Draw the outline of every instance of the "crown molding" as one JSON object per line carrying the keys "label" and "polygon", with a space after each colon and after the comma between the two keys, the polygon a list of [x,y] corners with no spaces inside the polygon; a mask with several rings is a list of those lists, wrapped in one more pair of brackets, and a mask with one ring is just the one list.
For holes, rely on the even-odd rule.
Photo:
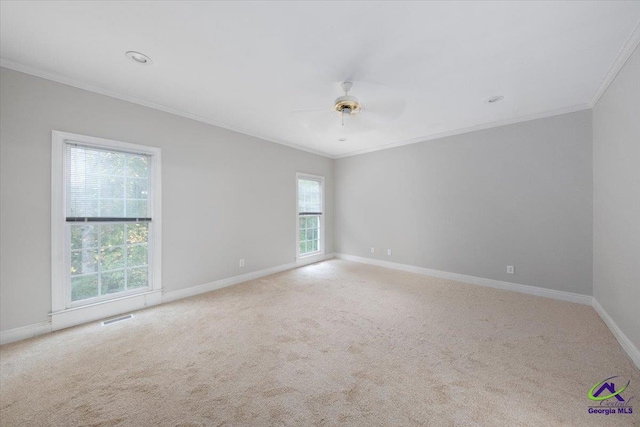
{"label": "crown molding", "polygon": [[223,122],[194,114],[188,113],[174,108],[148,101],[105,88],[101,86],[85,82],[28,66],[4,58],[0,58],[0,66],[37,77],[107,96],[161,111],[222,128],[299,150],[329,158],[334,158],[331,154],[306,147],[269,136],[259,134],[246,129]]}
{"label": "crown molding", "polygon": [[339,155],[333,156],[334,159],[342,158],[384,150],[412,144],[422,142],[478,131],[498,127],[555,116],[591,109],[590,105],[585,103],[572,106],[514,118],[484,123],[464,128],[444,132],[427,136],[420,137],[394,143],[387,144],[367,149],[359,150]]}
{"label": "crown molding", "polygon": [[609,86],[633,53],[640,43],[640,21],[630,36],[620,50],[614,62],[594,93],[590,99],[589,104],[592,109],[604,94]]}
{"label": "crown molding", "polygon": [[370,148],[334,155],[269,136],[258,134],[240,127],[144,100],[99,86],[27,66],[4,58],[0,58],[0,66],[70,86],[122,100],[151,108],[243,134],[310,153],[333,159],[337,159],[384,150],[417,143],[513,124],[575,112],[593,108],[606,89],[636,48],[640,42],[640,22],[619,53],[614,63],[594,94],[588,103],[581,104],[503,120],[488,122],[464,128],[423,136]]}

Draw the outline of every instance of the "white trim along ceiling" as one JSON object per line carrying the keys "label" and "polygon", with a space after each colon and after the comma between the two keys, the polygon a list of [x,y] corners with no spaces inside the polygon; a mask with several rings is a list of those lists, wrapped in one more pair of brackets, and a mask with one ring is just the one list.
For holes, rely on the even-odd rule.
{"label": "white trim along ceiling", "polygon": [[[296,3],[192,2],[0,2],[0,66],[210,124],[327,157],[338,158],[494,127],[592,108],[640,42],[640,2],[611,1],[573,2],[339,2]],[[354,82],[349,95],[359,98],[363,110],[341,123],[340,114],[331,109],[344,81]],[[138,64],[125,54],[132,50],[143,52],[153,60],[146,65]],[[494,105],[486,101],[496,95],[505,98]]]}

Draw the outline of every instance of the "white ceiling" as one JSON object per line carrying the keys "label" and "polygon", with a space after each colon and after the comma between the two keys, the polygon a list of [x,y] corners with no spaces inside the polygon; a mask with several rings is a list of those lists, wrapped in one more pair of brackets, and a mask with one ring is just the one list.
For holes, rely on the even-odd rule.
{"label": "white ceiling", "polygon": [[[0,54],[2,65],[176,113],[285,144],[334,156],[363,152],[477,128],[588,108],[611,74],[622,52],[637,42],[640,17],[640,1],[535,2],[184,2],[1,2]],[[365,111],[341,128],[338,114],[327,111],[340,93],[340,81],[354,81],[352,93],[365,104]],[[151,56],[153,64],[143,67],[124,56],[129,49]],[[325,107],[325,111],[293,113],[291,109]],[[504,95],[504,101],[493,105],[484,101],[493,95]],[[385,112],[386,120],[371,122],[376,112]]]}

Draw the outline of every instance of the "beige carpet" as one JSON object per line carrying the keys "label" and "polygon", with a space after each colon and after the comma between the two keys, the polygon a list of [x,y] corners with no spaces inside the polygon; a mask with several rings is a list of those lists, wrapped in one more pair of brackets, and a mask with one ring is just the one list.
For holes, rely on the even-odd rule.
{"label": "beige carpet", "polygon": [[[640,424],[640,375],[592,307],[459,283],[338,260],[313,265],[135,313],[135,319],[104,327],[92,324],[1,347],[1,422],[3,426],[116,426],[267,426],[272,425],[431,426],[587,426]],[[588,415],[588,389],[613,374],[632,379],[626,397],[638,395],[636,415]]]}

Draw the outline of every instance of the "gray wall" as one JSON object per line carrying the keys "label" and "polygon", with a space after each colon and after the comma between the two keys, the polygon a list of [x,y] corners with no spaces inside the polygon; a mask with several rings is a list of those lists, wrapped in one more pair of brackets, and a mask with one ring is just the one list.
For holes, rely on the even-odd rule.
{"label": "gray wall", "polygon": [[633,54],[609,87],[593,110],[594,164],[594,297],[633,343],[640,349],[640,47]]}
{"label": "gray wall", "polygon": [[[50,206],[51,130],[58,130],[159,147],[163,149],[163,286],[166,291],[172,291],[295,261],[295,171],[326,176],[326,253],[333,253],[333,160],[159,111],[2,68],[0,72],[0,236],[0,329],[5,330],[47,320],[51,308],[50,271]],[[237,267],[239,258],[247,260],[244,268]]]}
{"label": "gray wall", "polygon": [[[591,110],[469,133],[337,160],[335,165],[336,229],[336,252],[468,275],[588,295],[592,295],[592,133]],[[515,275],[506,274],[506,265],[515,265]],[[385,255],[388,248],[392,249],[392,256]],[[377,248],[374,255],[369,250],[371,246]]]}

